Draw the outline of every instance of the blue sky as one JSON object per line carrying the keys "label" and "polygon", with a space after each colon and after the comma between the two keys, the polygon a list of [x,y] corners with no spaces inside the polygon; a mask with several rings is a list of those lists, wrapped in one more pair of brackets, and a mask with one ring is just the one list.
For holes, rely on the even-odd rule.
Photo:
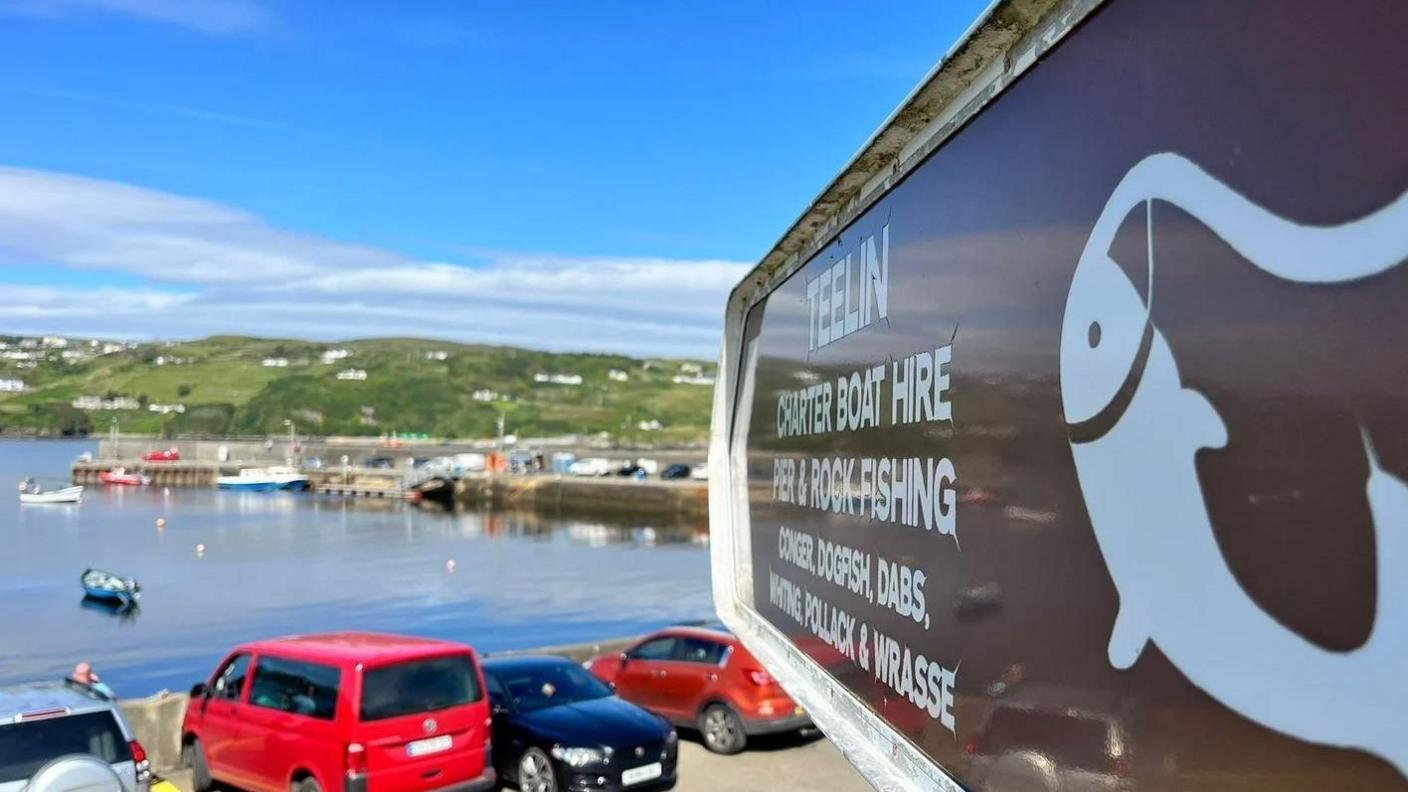
{"label": "blue sky", "polygon": [[66,332],[131,337],[190,337],[223,332],[327,338],[379,335],[417,335],[552,348],[714,355],[725,294],[986,5],[975,0],[885,3],[406,2],[263,2],[259,0],[0,0],[0,307],[0,332]]}

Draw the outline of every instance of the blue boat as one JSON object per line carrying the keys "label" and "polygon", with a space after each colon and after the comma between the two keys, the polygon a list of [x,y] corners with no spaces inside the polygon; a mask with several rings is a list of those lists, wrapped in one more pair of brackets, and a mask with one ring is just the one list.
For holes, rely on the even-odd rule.
{"label": "blue boat", "polygon": [[309,478],[295,469],[283,467],[241,469],[238,475],[217,477],[216,486],[221,489],[247,491],[269,491],[282,490],[299,491],[309,489]]}
{"label": "blue boat", "polygon": [[135,604],[140,597],[140,586],[135,579],[122,577],[110,572],[91,568],[84,571],[80,577],[80,583],[87,598],[127,606]]}

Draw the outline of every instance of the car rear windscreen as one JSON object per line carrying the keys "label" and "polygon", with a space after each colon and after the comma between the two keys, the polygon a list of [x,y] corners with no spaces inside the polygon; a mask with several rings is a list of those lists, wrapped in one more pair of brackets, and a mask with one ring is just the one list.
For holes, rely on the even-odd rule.
{"label": "car rear windscreen", "polygon": [[0,725],[0,783],[27,780],[54,758],[71,754],[90,754],[112,764],[132,760],[131,750],[111,712],[99,711],[74,715]]}
{"label": "car rear windscreen", "polygon": [[478,701],[481,697],[474,661],[467,654],[449,657],[412,661],[367,670],[364,674],[361,707],[361,721],[372,721],[438,710]]}

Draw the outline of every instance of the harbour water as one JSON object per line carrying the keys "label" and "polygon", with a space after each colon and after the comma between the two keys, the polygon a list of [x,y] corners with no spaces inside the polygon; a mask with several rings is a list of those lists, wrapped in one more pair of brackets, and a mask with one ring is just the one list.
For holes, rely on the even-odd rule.
{"label": "harbour water", "polygon": [[[709,618],[712,613],[705,525],[567,520],[515,512],[449,513],[399,502],[346,500],[305,494],[225,492],[199,489],[90,487],[82,505],[21,505],[13,494],[0,500],[0,557],[0,684],[60,677],[78,660],[90,660],[123,697],[185,689],[208,674],[223,653],[240,641],[298,632],[356,629],[392,631],[470,642],[483,652],[587,641],[641,632],[671,623]],[[58,483],[75,457],[97,444],[61,441],[0,441],[0,482],[17,482],[28,474]],[[77,578],[89,566],[137,578],[143,587],[139,610],[121,614],[83,600]]]}

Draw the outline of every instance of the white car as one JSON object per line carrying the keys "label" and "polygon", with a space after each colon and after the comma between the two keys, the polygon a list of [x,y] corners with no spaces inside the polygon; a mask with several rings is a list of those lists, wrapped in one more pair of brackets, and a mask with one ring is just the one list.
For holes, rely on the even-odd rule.
{"label": "white car", "polygon": [[574,462],[569,468],[569,475],[587,477],[597,477],[610,475],[617,467],[605,458],[586,458]]}
{"label": "white car", "polygon": [[0,792],[56,792],[60,790],[82,789],[97,792],[147,792],[152,778],[147,756],[115,703],[82,687],[66,683],[37,683],[0,688]]}

